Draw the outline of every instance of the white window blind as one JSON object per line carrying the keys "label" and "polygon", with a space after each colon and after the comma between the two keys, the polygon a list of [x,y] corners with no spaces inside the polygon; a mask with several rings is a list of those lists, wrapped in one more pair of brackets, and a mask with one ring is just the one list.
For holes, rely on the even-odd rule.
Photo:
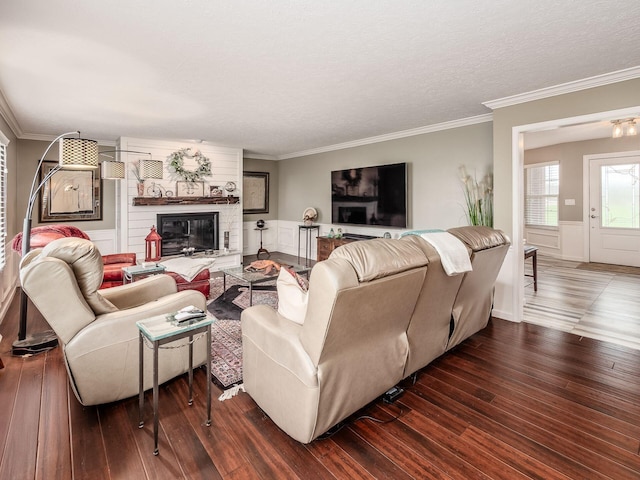
{"label": "white window blind", "polygon": [[559,184],[559,162],[551,162],[549,163],[529,165],[525,166],[525,224],[528,226],[558,226],[558,206]]}
{"label": "white window blind", "polygon": [[6,212],[6,182],[7,176],[6,153],[6,144],[4,140],[4,136],[0,131],[0,269],[4,268],[6,261],[6,256],[5,247],[7,231]]}

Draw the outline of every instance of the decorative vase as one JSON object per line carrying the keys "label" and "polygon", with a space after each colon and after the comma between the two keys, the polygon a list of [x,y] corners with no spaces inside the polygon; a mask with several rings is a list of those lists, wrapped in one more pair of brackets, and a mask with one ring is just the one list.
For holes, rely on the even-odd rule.
{"label": "decorative vase", "polygon": [[230,231],[225,231],[223,232],[224,244],[223,242],[224,249],[228,250],[229,248]]}
{"label": "decorative vase", "polygon": [[139,182],[137,185],[137,189],[138,197],[143,197],[145,192],[144,191],[144,184],[143,182]]}

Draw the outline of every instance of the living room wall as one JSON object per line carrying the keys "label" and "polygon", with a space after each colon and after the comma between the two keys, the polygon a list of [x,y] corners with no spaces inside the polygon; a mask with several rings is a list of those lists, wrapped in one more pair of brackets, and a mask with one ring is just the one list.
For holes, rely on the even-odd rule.
{"label": "living room wall", "polygon": [[493,137],[495,182],[495,214],[496,226],[509,234],[513,233],[512,219],[513,215],[512,194],[513,189],[512,176],[512,127],[614,110],[640,106],[640,78],[625,81],[515,105],[496,109],[493,115]]}
{"label": "living room wall", "polygon": [[[464,164],[471,175],[476,174],[478,179],[492,170],[492,122],[478,124],[361,146],[283,160],[279,161],[279,182],[278,219],[301,222],[304,207],[314,206],[319,213],[318,223],[331,224],[331,190],[330,173],[333,170],[403,162],[408,162],[409,208],[409,229],[434,228],[448,228],[465,224],[464,199],[458,168]],[[371,234],[381,236],[386,227],[370,227]]]}
{"label": "living room wall", "polygon": [[[559,161],[560,173],[559,212],[559,221],[583,221],[583,155],[640,150],[640,136],[632,136],[634,137],[608,138],[566,143],[533,149],[526,150],[524,154],[524,165],[554,161]],[[564,199],[575,199],[575,205],[569,206],[564,204]]]}
{"label": "living room wall", "polygon": [[[512,238],[523,238],[519,226],[514,234],[514,210],[519,206],[512,201],[514,192],[521,193],[522,186],[513,186],[513,155],[512,134],[514,127],[599,113],[640,106],[640,79],[633,79],[603,86],[586,89],[566,94],[495,109],[493,114],[494,184],[495,226],[504,231]],[[521,321],[523,290],[522,277],[524,270],[522,256],[522,242],[518,241],[507,255],[496,284],[495,310],[500,318]]]}
{"label": "living room wall", "polygon": [[264,214],[243,214],[243,221],[248,222],[254,222],[260,219],[267,221],[272,220],[277,220],[279,211],[278,204],[279,177],[279,162],[270,160],[263,160],[248,158],[243,158],[243,171],[265,172],[269,172],[269,212]]}
{"label": "living room wall", "polygon": [[[33,140],[18,140],[18,148],[17,165],[18,165],[16,182],[17,188],[17,193],[13,200],[8,200],[9,208],[17,209],[17,218],[13,226],[13,231],[8,234],[12,236],[22,230],[22,222],[27,206],[28,196],[37,166],[39,161],[50,142]],[[75,226],[83,230],[107,230],[115,228],[115,180],[104,180],[102,184],[102,221],[63,222]],[[47,153],[46,160],[58,162],[59,157],[59,151],[56,144]],[[32,226],[38,226],[39,212],[37,204],[32,211]],[[100,146],[100,150],[113,150],[115,147]],[[108,158],[101,156],[100,161]]]}

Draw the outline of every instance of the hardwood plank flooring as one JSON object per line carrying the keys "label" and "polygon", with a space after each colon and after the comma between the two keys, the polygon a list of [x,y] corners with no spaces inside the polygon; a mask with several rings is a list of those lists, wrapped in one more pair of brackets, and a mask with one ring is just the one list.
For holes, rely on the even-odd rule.
{"label": "hardwood plank flooring", "polygon": [[[640,275],[616,272],[615,268],[610,271],[585,270],[578,268],[580,263],[555,259],[538,255],[538,292],[534,291],[532,283],[527,277],[525,285],[525,302],[523,320],[527,322],[569,332],[581,336],[608,341],[640,350]],[[531,262],[525,262],[525,273],[531,274]]]}
{"label": "hardwood plank flooring", "polygon": [[[153,456],[151,393],[147,393],[144,428],[138,429],[137,397],[96,407],[82,407],[70,389],[60,347],[32,358],[11,357],[10,346],[17,333],[17,300],[0,326],[0,353],[6,368],[0,371],[0,479],[181,479],[204,478],[241,479],[417,478],[436,479],[640,479],[640,350],[530,323],[517,324],[495,319],[484,329],[435,361],[401,384],[406,393],[391,406],[378,400],[363,408],[326,437],[304,446],[284,434],[244,392],[225,402],[215,400],[221,391],[213,384],[212,426],[205,427],[206,372],[200,368],[194,374],[194,405],[188,407],[186,374],[162,385],[160,391],[160,456]],[[566,290],[580,303],[596,284],[613,284],[612,296],[629,287],[626,277],[616,282],[580,276],[586,285]],[[36,310],[30,307],[29,331],[46,327]]]}

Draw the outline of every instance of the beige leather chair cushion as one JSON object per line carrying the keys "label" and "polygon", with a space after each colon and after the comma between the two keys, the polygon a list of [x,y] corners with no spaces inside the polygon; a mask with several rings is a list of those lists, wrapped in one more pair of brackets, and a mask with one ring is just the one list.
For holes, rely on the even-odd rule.
{"label": "beige leather chair cushion", "polygon": [[360,282],[365,282],[395,274],[414,268],[426,265],[428,261],[422,251],[414,245],[389,239],[374,239],[372,240],[352,242],[336,249],[331,253],[330,258],[343,258],[350,262],[356,272]]}
{"label": "beige leather chair cushion", "polygon": [[101,254],[92,242],[84,239],[68,237],[56,240],[50,243],[42,249],[41,256],[57,258],[67,263],[73,271],[80,289],[86,301],[97,315],[118,311],[116,307],[98,293],[103,277],[103,263]]}

